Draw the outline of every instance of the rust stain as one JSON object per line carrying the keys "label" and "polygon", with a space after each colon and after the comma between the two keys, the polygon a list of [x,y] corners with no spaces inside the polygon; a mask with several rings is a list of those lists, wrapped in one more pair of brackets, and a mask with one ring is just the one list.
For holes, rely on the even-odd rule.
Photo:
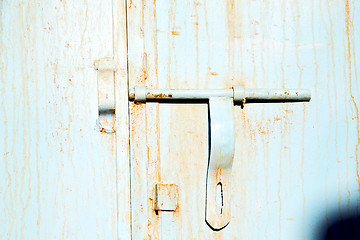
{"label": "rust stain", "polygon": [[[331,55],[329,59],[330,60],[329,62],[332,66],[331,71],[328,72],[328,76],[332,75],[333,84],[332,91],[328,88],[328,98],[329,102],[331,101],[338,102],[337,97],[337,84],[338,80],[336,78],[336,74],[335,67],[336,63],[335,58],[336,53],[335,52],[334,27],[332,15],[330,10],[330,6],[328,6],[328,10],[330,29],[329,27],[330,32],[329,45],[331,48]],[[332,129],[331,126],[333,121],[335,121],[335,126],[338,126],[338,117],[337,104],[330,104],[329,107],[329,134],[334,132],[335,158],[337,163],[339,164],[338,145],[338,128]],[[342,217],[342,213],[340,203],[342,202],[341,198],[343,197],[339,194],[338,199],[338,208],[341,219]],[[339,170],[337,175],[338,179],[338,191],[340,192],[341,184],[340,186],[341,180],[340,172]],[[326,171],[326,180],[328,177],[328,172],[329,166],[327,166]],[[330,134],[327,140],[327,146],[330,141]],[[328,224],[328,216],[326,212],[326,219]],[[328,202],[326,202],[326,210],[328,206]],[[326,188],[328,187],[326,183]],[[328,86],[329,88],[329,81]],[[305,111],[304,114],[305,117]]]}
{"label": "rust stain", "polygon": [[216,76],[219,75],[217,72],[210,72],[210,75]]}
{"label": "rust stain", "polygon": [[[148,233],[150,237],[155,239],[159,238],[159,213],[153,210],[156,204],[156,200],[155,196],[156,189],[155,185],[161,181],[160,168],[160,162],[159,160],[160,156],[159,131],[159,105],[151,106],[147,105],[146,108],[146,139],[156,139],[147,143],[148,167],[147,168],[148,179],[147,184],[148,188],[147,195],[149,196],[148,203],[148,210],[147,208],[148,216]],[[152,60],[149,64],[155,64]],[[156,80],[155,76],[152,80]]]}
{"label": "rust stain", "polygon": [[149,92],[148,93],[148,97],[159,98],[171,98],[172,96],[172,94],[153,94]]}
{"label": "rust stain", "polygon": [[[195,39],[196,57],[196,77],[198,80],[200,76],[199,73],[199,65],[200,67],[199,60],[199,33],[200,29],[199,28],[199,24],[195,25]],[[199,8],[200,4],[198,1],[194,1],[194,12],[195,22],[199,22]],[[196,85],[198,88],[198,82],[197,80]]]}
{"label": "rust stain", "polygon": [[146,52],[144,52],[142,58],[142,63],[140,71],[141,71],[141,75],[138,77],[140,78],[138,84],[145,84],[145,83],[148,78],[147,63],[147,56]]}
{"label": "rust stain", "polygon": [[356,121],[357,131],[357,143],[355,148],[356,164],[356,171],[358,186],[359,192],[360,190],[360,185],[359,166],[358,153],[360,142],[360,136],[359,115],[359,110],[352,92],[352,62],[351,57],[352,59],[351,50],[351,41],[350,37],[351,33],[350,31],[353,27],[352,22],[351,23],[349,0],[345,0],[345,25],[347,41],[347,54],[349,81],[349,89],[351,101],[353,104],[355,109],[357,122]]}
{"label": "rust stain", "polygon": [[143,83],[144,82],[147,80],[148,76],[146,69],[142,69],[142,75],[140,77]]}
{"label": "rust stain", "polygon": [[221,182],[221,170],[223,169],[219,168],[217,169],[216,169],[215,173],[217,181]]}
{"label": "rust stain", "polygon": [[236,13],[235,9],[236,9],[234,0],[230,0],[226,1],[226,21],[227,31],[228,37],[227,35],[228,41],[228,54],[227,52],[228,58],[229,67],[228,71],[232,72],[236,67],[235,66],[235,60],[234,58],[235,56],[233,52],[233,49],[235,49],[235,40],[234,36],[239,35],[237,34],[236,33]]}
{"label": "rust stain", "polygon": [[[207,163],[200,161],[192,161],[201,156],[199,148],[205,151],[204,146],[207,146],[206,135],[205,131],[198,131],[208,125],[204,117],[206,114],[205,109],[199,106],[189,105],[191,106],[175,106],[171,112],[171,119],[168,126],[170,128],[168,148],[166,145],[161,151],[165,152],[165,157],[171,157],[175,161],[171,163],[165,160],[163,161],[168,163],[162,163],[162,177],[164,181],[168,179],[172,180],[175,179],[179,185],[179,210],[174,211],[174,219],[188,229],[189,232],[200,231],[197,229],[192,229],[194,225],[187,221],[187,215],[191,214],[195,219],[199,219],[197,213],[193,214],[191,212],[194,203],[199,204],[203,198],[194,198],[193,190],[200,196],[205,196],[205,189],[201,188],[204,179],[202,177],[206,175],[206,170]],[[187,134],[188,131],[192,131],[198,133],[195,135]],[[188,168],[189,164],[192,164],[193,168]],[[184,140],[179,142],[179,137]]]}
{"label": "rust stain", "polygon": [[171,31],[172,35],[178,36],[179,34],[180,36],[180,32],[178,31]]}
{"label": "rust stain", "polygon": [[129,8],[133,8],[132,7],[136,8],[136,5],[134,5],[132,0],[130,0],[129,4]]}
{"label": "rust stain", "polygon": [[144,32],[143,27],[140,27],[139,31],[140,29],[140,35],[143,39],[144,37]]}
{"label": "rust stain", "polygon": [[137,128],[135,126],[137,125],[137,122],[141,121],[142,117],[143,119],[143,114],[142,110],[144,109],[145,105],[141,103],[134,102],[131,107],[131,125],[135,127],[133,127],[131,129],[132,132],[136,133]]}

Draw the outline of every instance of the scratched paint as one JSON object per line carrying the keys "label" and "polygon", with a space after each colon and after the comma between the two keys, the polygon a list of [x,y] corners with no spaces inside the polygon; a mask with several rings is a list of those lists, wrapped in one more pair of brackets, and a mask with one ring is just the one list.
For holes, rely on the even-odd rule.
{"label": "scratched paint", "polygon": [[[145,223],[158,218],[161,224],[147,224],[143,229],[149,233],[148,238],[177,239],[319,239],[320,226],[329,226],[335,217],[345,217],[355,211],[358,215],[359,183],[359,118],[358,109],[360,89],[357,77],[360,38],[359,15],[356,11],[360,6],[358,1],[301,1],[295,0],[260,1],[170,1],[160,0],[152,3],[132,0],[130,6],[137,6],[135,14],[134,8],[128,9],[128,22],[136,22],[137,26],[128,30],[134,32],[141,28],[145,31],[141,34],[129,36],[129,63],[135,66],[129,70],[136,73],[128,79],[132,87],[138,83],[137,78],[141,76],[141,50],[155,59],[150,65],[157,74],[145,80],[145,84],[157,88],[228,88],[234,85],[243,85],[250,88],[308,88],[312,90],[311,104],[247,104],[243,110],[240,106],[235,106],[236,124],[236,146],[232,177],[232,218],[229,226],[219,232],[214,232],[205,224],[205,186],[208,155],[208,120],[206,104],[159,104],[157,112],[142,112],[156,122],[156,128],[151,128],[152,121],[145,124],[152,132],[138,132],[138,138],[145,142],[141,151],[149,150],[148,154],[158,154],[158,164],[152,157],[151,164],[160,166],[156,174],[158,180],[165,184],[177,184],[179,188],[179,209],[173,213],[160,213],[156,216],[148,214],[134,215],[132,221]],[[140,191],[132,190],[136,198],[147,198]],[[154,180],[151,173],[142,168],[141,173]],[[139,186],[131,185],[135,190]],[[148,115],[155,114],[156,118]]]}

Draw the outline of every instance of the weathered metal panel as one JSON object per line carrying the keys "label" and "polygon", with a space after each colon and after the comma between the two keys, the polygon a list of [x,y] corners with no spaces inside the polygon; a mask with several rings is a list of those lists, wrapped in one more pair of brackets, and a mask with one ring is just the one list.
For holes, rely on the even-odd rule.
{"label": "weathered metal panel", "polygon": [[[117,234],[130,238],[129,189],[129,169],[127,163],[119,162],[118,167],[125,167],[123,175],[116,174],[116,147],[119,160],[127,160],[128,144],[119,141],[115,146],[115,134],[101,134],[96,124],[98,116],[97,83],[97,73],[94,69],[94,61],[107,56],[114,57],[117,62],[126,68],[125,14],[119,15],[126,9],[117,2],[114,6],[114,16],[112,1],[93,1],[89,0],[77,1],[0,1],[0,200],[0,239],[116,239]],[[126,71],[117,71],[115,80],[123,87],[126,82]],[[128,112],[127,100],[122,99],[124,104],[117,107],[120,112]],[[116,180],[126,186],[117,192]],[[127,114],[124,118],[120,117],[120,121],[126,125]],[[122,208],[117,213],[117,204]],[[114,37],[114,32],[122,37]]]}
{"label": "weathered metal panel", "polygon": [[127,34],[126,1],[113,1],[113,7],[112,13],[113,19],[113,39],[114,43],[113,50],[113,54],[116,65],[115,80],[115,92],[116,114],[116,164],[117,177],[116,181],[117,187],[117,226],[118,228],[117,239],[131,239],[131,226],[130,181],[129,146],[130,142],[129,137],[129,113],[128,90],[128,71],[127,64],[128,60],[127,49]]}
{"label": "weathered metal panel", "polygon": [[[352,213],[358,214],[359,200],[359,117],[358,109],[360,89],[357,77],[359,53],[360,30],[359,1],[304,0],[246,1],[172,1],[159,0],[154,2],[128,0],[128,13],[129,31],[138,32],[129,36],[129,42],[130,86],[141,84],[150,85],[154,88],[229,88],[234,85],[243,85],[250,88],[310,88],[313,95],[311,104],[249,104],[243,109],[235,106],[236,128],[236,146],[232,177],[232,218],[230,224],[222,231],[214,232],[205,224],[205,208],[206,170],[208,158],[208,116],[206,104],[161,104],[155,112],[144,111],[149,105],[139,104],[130,111],[133,123],[141,121],[142,128],[131,127],[137,136],[131,140],[132,150],[144,152],[140,155],[132,152],[132,179],[137,179],[132,186],[133,198],[142,199],[151,198],[151,184],[142,182],[155,176],[162,183],[179,185],[179,209],[174,212],[161,212],[156,216],[144,211],[140,214],[133,208],[133,224],[141,222],[146,238],[179,239],[319,239],[322,230],[338,218],[344,218]],[[156,60],[151,63],[152,70],[157,72],[151,79],[142,71],[149,65],[142,56],[153,56]],[[158,158],[158,164],[147,157],[155,153]],[[147,166],[159,166],[155,172],[147,170]],[[139,208],[141,203],[133,202],[133,207]],[[162,235],[153,235],[159,228]],[[140,167],[135,165],[136,161],[141,161]]]}

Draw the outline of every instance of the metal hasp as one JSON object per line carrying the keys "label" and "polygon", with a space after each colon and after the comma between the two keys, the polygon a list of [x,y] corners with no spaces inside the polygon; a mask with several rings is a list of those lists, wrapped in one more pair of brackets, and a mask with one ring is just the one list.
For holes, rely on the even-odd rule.
{"label": "metal hasp", "polygon": [[167,102],[172,99],[175,100],[208,100],[209,112],[209,156],[206,187],[206,196],[205,219],[207,223],[212,229],[217,231],[222,229],[229,224],[231,217],[230,202],[231,204],[231,179],[232,165],[234,157],[235,143],[234,102],[243,105],[250,102],[299,102],[310,101],[311,97],[311,91],[304,89],[267,89],[245,88],[241,86],[235,86],[231,89],[182,90],[160,89],[147,89],[142,86],[137,86],[133,89],[129,90],[129,99],[139,102],[144,102],[148,100],[157,101],[166,100]]}
{"label": "metal hasp", "polygon": [[206,193],[206,221],[210,227],[215,230],[219,230],[225,227],[229,223],[231,216],[230,208],[231,184],[231,175],[235,146],[235,129],[233,104],[234,106],[233,98],[223,97],[209,98],[209,101],[209,134],[210,132],[209,141],[209,158],[207,174]]}
{"label": "metal hasp", "polygon": [[155,189],[155,199],[154,210],[157,211],[175,211],[178,207],[178,186],[174,184],[156,184]]}

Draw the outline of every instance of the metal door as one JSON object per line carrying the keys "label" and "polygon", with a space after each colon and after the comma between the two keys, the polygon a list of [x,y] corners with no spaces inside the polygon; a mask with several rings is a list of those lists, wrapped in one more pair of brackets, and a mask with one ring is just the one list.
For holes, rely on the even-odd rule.
{"label": "metal door", "polygon": [[[52,1],[39,0],[35,1],[0,1],[0,145],[0,239],[273,239],[321,239],[328,228],[338,221],[358,216],[360,182],[359,175],[359,150],[360,134],[358,106],[360,90],[357,75],[359,52],[359,1],[304,0],[276,1],[143,1],[137,0],[117,1]],[[235,105],[236,144],[231,184],[231,223],[220,231],[213,231],[205,222],[206,174],[209,155],[208,108],[206,103],[183,102],[173,103],[129,103],[128,90],[138,85],[150,88],[228,89],[235,85],[264,88],[308,88],[312,90],[312,103],[276,104],[246,104],[244,108]],[[97,81],[101,78],[93,63],[105,58],[113,60],[114,99],[116,103],[115,133],[100,132]],[[157,184],[176,184],[178,193],[171,196],[178,201],[175,211],[154,210]]]}
{"label": "metal door", "polygon": [[[97,125],[98,109],[97,72],[94,68],[94,62],[105,57],[113,58],[116,63],[115,79],[119,88],[123,80],[127,81],[126,72],[126,31],[125,2],[108,0],[102,1],[68,1],[64,0],[8,1],[0,1],[0,213],[0,239],[116,239],[120,234],[122,239],[130,239],[129,171],[128,164],[128,144],[116,139],[115,134],[101,133]],[[117,181],[123,183],[122,187],[117,188]],[[122,111],[121,104],[118,104],[118,113]],[[123,136],[120,128],[117,136]],[[119,117],[117,123],[121,123],[123,118]],[[127,107],[127,98],[122,101]],[[116,159],[122,160],[117,164]]]}
{"label": "metal door", "polygon": [[[350,216],[358,216],[360,182],[359,175],[359,117],[358,108],[360,91],[357,74],[359,54],[359,1],[302,0],[292,0],[260,1],[256,0],[228,1],[151,1],[129,0],[127,5],[128,58],[129,87],[142,86],[149,88],[197,89],[202,88],[230,88],[235,85],[249,87],[272,88],[299,87],[312,89],[312,103],[277,104],[247,104],[242,110],[240,106],[235,107],[236,131],[235,157],[232,169],[231,223],[221,231],[213,231],[205,222],[206,173],[209,153],[208,124],[208,111],[206,103],[130,103],[130,146],[132,235],[133,239],[322,239],[328,227],[338,220],[344,220]],[[155,185],[160,184],[176,184],[178,188],[178,205],[176,211],[154,211]]]}

